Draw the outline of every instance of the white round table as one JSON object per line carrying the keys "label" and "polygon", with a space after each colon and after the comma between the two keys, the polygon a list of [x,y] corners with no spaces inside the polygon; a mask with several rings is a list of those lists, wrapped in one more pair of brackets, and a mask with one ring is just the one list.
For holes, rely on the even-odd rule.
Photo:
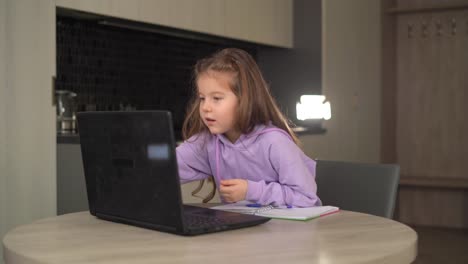
{"label": "white round table", "polygon": [[27,225],[20,226],[8,232],[3,240],[5,264],[42,263],[173,263],[202,263],[206,264],[235,263],[327,263],[411,263],[417,255],[417,234],[409,227],[403,224],[389,219],[356,212],[344,211],[308,221],[275,220],[253,227],[192,237],[185,237],[102,220],[90,215],[87,211],[43,219]]}

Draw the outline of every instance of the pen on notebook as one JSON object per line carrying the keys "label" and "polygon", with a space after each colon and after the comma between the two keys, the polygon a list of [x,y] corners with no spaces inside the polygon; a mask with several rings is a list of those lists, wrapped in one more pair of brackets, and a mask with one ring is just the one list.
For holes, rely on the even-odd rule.
{"label": "pen on notebook", "polygon": [[245,205],[248,207],[252,207],[259,208],[263,206],[260,204],[254,203],[253,204],[249,204]]}
{"label": "pen on notebook", "polygon": [[[249,207],[260,208],[264,206],[262,204],[254,203],[252,204],[248,204],[245,206]],[[284,206],[279,206],[275,208],[284,208],[290,209],[294,207],[291,205],[286,205]],[[274,208],[276,207],[272,207]]]}

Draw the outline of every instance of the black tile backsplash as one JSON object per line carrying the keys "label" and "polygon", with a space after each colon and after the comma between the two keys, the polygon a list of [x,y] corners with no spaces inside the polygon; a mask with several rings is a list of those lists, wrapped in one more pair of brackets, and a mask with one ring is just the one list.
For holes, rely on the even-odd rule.
{"label": "black tile backsplash", "polygon": [[[180,139],[180,131],[185,113],[186,106],[192,91],[191,79],[193,66],[197,60],[225,47],[237,47],[234,41],[232,45],[225,41],[218,43],[163,34],[102,25],[96,22],[67,17],[57,16],[57,67],[56,90],[69,90],[77,93],[77,111],[102,110],[152,110],[163,109],[172,111],[176,135]],[[255,57],[257,52],[254,47],[247,49],[243,47]]]}

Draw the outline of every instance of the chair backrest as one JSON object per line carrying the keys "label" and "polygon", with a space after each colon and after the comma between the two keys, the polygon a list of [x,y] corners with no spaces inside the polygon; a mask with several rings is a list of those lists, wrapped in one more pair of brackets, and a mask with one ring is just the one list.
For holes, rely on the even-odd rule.
{"label": "chair backrest", "polygon": [[335,161],[317,160],[316,179],[318,188],[317,193],[324,205],[332,205],[337,206],[344,210],[356,211],[389,218],[392,218],[396,199],[399,180],[399,165],[393,164],[368,164],[351,162]]}

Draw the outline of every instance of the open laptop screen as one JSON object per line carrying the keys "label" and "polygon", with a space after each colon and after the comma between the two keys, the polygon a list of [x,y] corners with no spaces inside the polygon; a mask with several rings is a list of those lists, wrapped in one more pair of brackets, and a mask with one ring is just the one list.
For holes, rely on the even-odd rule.
{"label": "open laptop screen", "polygon": [[182,226],[181,219],[181,204],[180,185],[177,168],[173,130],[169,112],[163,111],[152,111],[150,112],[141,112],[137,115],[126,112],[93,112],[79,113],[78,118],[79,128],[89,201],[92,213],[131,220],[158,224],[178,228]]}

